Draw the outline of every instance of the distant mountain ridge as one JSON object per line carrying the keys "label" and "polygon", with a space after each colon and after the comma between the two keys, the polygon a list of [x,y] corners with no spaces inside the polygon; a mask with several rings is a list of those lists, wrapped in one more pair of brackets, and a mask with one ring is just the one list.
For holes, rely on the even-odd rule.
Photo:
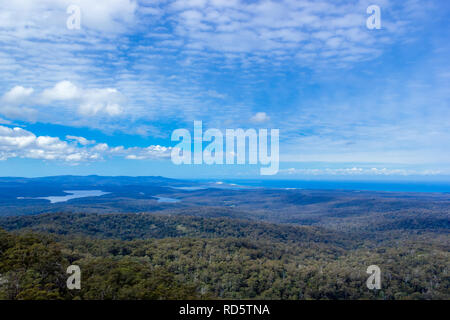
{"label": "distant mountain ridge", "polygon": [[168,178],[160,176],[109,176],[89,175],[85,176],[69,175],[62,175],[60,176],[34,177],[35,178],[13,177],[0,177],[0,183],[31,183],[29,182],[38,183],[52,183],[75,184],[93,184],[98,185],[131,183],[135,184],[150,183],[175,183],[192,184],[192,182]]}

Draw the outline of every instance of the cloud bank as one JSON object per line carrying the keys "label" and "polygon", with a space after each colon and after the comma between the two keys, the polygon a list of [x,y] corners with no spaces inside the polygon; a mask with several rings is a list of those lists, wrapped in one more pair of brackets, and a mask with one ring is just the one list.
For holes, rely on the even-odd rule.
{"label": "cloud bank", "polygon": [[18,127],[12,127],[0,126],[0,160],[6,160],[10,158],[23,158],[47,160],[59,160],[74,164],[89,161],[98,161],[110,157],[120,157],[130,159],[138,159],[142,160],[149,159],[153,160],[162,159],[169,159],[171,148],[158,145],[154,145],[144,148],[132,147],[134,148],[125,148],[122,146],[111,147],[104,143],[98,143],[94,141],[90,141],[82,137],[66,136],[68,142],[57,137],[43,136],[37,136],[31,132]]}

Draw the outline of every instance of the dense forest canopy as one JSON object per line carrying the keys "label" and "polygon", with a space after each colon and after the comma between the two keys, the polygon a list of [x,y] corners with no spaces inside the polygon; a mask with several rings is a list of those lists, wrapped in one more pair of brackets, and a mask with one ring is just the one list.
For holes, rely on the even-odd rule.
{"label": "dense forest canopy", "polygon": [[[432,233],[424,229],[416,232],[387,231],[372,238],[367,230],[359,234],[351,234],[314,227],[302,227],[223,218],[204,218],[188,216],[171,216],[144,214],[112,214],[106,215],[62,213],[0,219],[0,226],[8,230],[0,232],[0,272],[1,276],[0,297],[6,299],[274,299],[450,299],[450,293],[448,233]],[[82,271],[82,290],[68,290],[66,286],[66,267],[72,264],[79,265]],[[367,266],[377,264],[382,269],[382,288],[378,290],[367,290]]]}

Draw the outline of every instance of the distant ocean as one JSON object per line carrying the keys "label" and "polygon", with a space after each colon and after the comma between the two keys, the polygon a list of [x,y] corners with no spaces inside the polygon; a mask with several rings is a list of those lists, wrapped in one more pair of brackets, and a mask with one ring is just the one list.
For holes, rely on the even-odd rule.
{"label": "distant ocean", "polygon": [[286,188],[309,189],[338,190],[382,191],[399,192],[435,192],[450,193],[450,182],[388,182],[372,181],[368,182],[356,181],[311,181],[289,180],[246,180],[242,179],[236,180],[229,180],[227,179],[222,181],[229,184],[234,184],[244,186],[274,188]]}

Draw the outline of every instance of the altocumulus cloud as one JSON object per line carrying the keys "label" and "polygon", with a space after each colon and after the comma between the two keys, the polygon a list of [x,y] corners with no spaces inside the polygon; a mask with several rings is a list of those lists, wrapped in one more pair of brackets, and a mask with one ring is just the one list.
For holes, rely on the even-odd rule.
{"label": "altocumulus cloud", "polygon": [[[248,123],[252,109],[244,110],[234,101],[226,101],[227,95],[201,82],[197,87],[177,72],[180,67],[184,74],[197,75],[208,68],[205,62],[215,64],[219,62],[232,70],[241,70],[242,65],[251,66],[272,64],[297,68],[305,66],[316,70],[322,65],[343,67],[378,57],[392,44],[410,40],[409,36],[415,29],[413,9],[414,0],[396,1],[377,1],[389,15],[383,15],[383,33],[371,32],[365,24],[367,6],[372,2],[363,0],[334,1],[290,0],[262,0],[258,1],[230,0],[168,0],[164,1],[134,0],[47,0],[41,1],[24,0],[0,2],[0,90],[10,90],[11,83],[18,85],[11,94],[13,99],[0,104],[0,113],[10,120],[29,120],[102,129],[108,128],[130,132],[136,128],[135,122],[162,120],[168,122],[194,116],[206,116],[203,111],[215,109],[210,114],[222,114],[229,109],[226,117],[238,122],[245,118]],[[82,14],[80,31],[66,29],[67,7],[72,4],[79,5]],[[211,103],[202,97],[206,94],[212,98],[225,101]],[[40,96],[28,90],[44,90]],[[166,75],[161,68],[169,70]]]}
{"label": "altocumulus cloud", "polygon": [[75,163],[101,160],[107,157],[117,156],[129,159],[136,159],[140,160],[147,159],[162,159],[169,158],[171,148],[157,145],[151,146],[144,148],[137,147],[125,148],[123,146],[111,147],[104,143],[98,143],[79,137],[70,136],[66,137],[70,142],[62,140],[57,137],[43,136],[37,136],[31,132],[21,128],[17,127],[12,128],[4,126],[0,126],[0,160],[6,160],[10,158],[26,158],[48,160],[60,160]]}
{"label": "altocumulus cloud", "polygon": [[[210,126],[246,127],[257,124],[282,128],[282,161],[328,161],[394,163],[431,163],[432,167],[448,162],[448,97],[447,38],[441,23],[448,15],[448,6],[439,1],[395,0],[320,0],[156,0],[23,0],[0,2],[0,124],[10,126],[14,121],[37,122],[100,130],[107,133],[121,132],[161,138],[181,123],[190,125],[192,120],[201,119]],[[126,149],[69,138],[60,142],[76,152],[98,155],[116,155],[131,159],[144,159],[165,153],[157,148]],[[368,30],[366,26],[367,6],[378,3],[382,10],[382,30]],[[82,14],[80,31],[66,28],[67,7],[72,4],[79,5]],[[414,56],[415,47],[420,48],[427,42],[429,54]],[[342,80],[342,92],[335,94],[332,83],[336,79]],[[299,94],[290,95],[297,83],[304,84]],[[269,82],[281,84],[272,90],[264,90]],[[267,91],[267,98],[263,105],[256,98]],[[7,151],[24,157],[25,151],[11,150]],[[109,144],[117,146],[112,135]]]}
{"label": "altocumulus cloud", "polygon": [[76,5],[80,7],[82,14],[82,27],[94,32],[103,32],[116,33],[123,32],[127,29],[126,25],[132,26],[136,18],[137,2],[132,0],[98,0],[94,1],[88,0],[42,0],[38,1],[32,0],[22,0],[20,1],[11,1],[4,5],[0,3],[0,7],[2,11],[0,22],[0,27],[9,28],[14,28],[15,35],[21,37],[59,35],[67,31],[60,26],[65,26],[67,15],[61,15],[61,12],[65,13],[69,5]]}

